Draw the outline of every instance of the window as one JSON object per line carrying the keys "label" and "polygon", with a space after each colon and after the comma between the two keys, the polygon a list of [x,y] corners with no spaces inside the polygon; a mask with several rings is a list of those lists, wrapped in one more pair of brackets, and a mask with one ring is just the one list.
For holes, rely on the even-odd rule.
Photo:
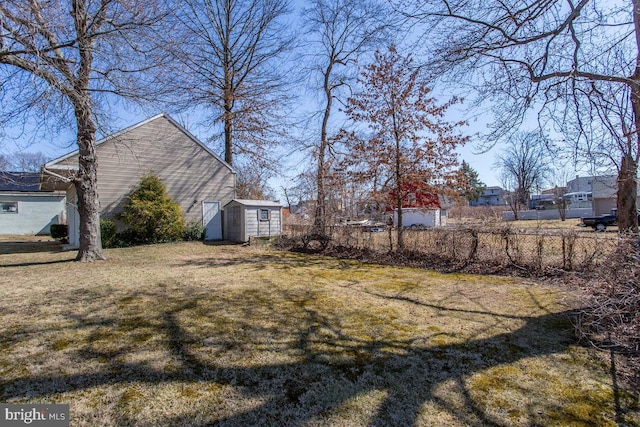
{"label": "window", "polygon": [[270,219],[269,216],[269,209],[260,209],[259,212],[259,217],[260,221],[267,221]]}
{"label": "window", "polygon": [[0,202],[0,213],[18,213],[18,202],[10,202],[2,201],[4,202]]}

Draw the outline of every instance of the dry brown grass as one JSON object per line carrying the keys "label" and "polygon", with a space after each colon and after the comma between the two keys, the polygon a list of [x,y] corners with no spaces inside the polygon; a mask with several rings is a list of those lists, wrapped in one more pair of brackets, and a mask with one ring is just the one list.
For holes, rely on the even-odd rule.
{"label": "dry brown grass", "polygon": [[631,394],[615,388],[606,365],[594,351],[575,345],[569,315],[573,307],[565,291],[548,285],[511,278],[456,274],[444,275],[423,270],[383,266],[235,246],[186,243],[108,250],[109,261],[89,265],[70,262],[75,253],[54,252],[45,244],[43,252],[7,250],[12,244],[0,241],[0,379],[0,401],[70,403],[72,426],[258,425],[339,426],[402,425],[431,426],[489,425],[510,426],[553,425],[640,425],[640,419]]}

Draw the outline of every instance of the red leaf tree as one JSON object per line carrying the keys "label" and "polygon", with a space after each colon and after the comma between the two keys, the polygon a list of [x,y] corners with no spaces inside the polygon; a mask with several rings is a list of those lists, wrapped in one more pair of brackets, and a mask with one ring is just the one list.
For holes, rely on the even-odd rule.
{"label": "red leaf tree", "polygon": [[345,132],[349,152],[346,163],[353,178],[369,183],[375,196],[387,200],[390,193],[394,195],[393,208],[397,210],[397,251],[404,251],[402,207],[410,192],[441,194],[450,192],[459,178],[458,157],[455,149],[469,139],[459,133],[459,128],[464,125],[463,121],[450,122],[445,119],[445,113],[449,107],[459,102],[459,98],[453,98],[443,104],[439,104],[421,77],[420,69],[413,64],[411,55],[404,57],[398,53],[394,46],[389,46],[387,53],[375,52],[375,62],[365,67],[359,79],[362,90],[348,99],[346,113],[351,120],[368,128],[367,137],[361,137],[355,132]]}

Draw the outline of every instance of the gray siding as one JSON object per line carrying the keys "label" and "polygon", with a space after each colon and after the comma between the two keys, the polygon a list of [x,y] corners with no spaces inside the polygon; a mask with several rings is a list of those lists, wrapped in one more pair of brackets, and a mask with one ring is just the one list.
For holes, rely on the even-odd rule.
{"label": "gray siding", "polygon": [[[245,207],[245,240],[248,241],[250,237],[276,236],[281,234],[280,208],[266,207],[252,207]],[[260,220],[260,209],[269,209],[269,220]]]}
{"label": "gray siding", "polygon": [[[202,221],[202,201],[220,201],[222,206],[232,200],[235,194],[235,176],[229,166],[214,156],[165,116],[161,115],[107,139],[97,145],[98,169],[98,189],[102,216],[109,218],[121,210],[127,195],[133,190],[145,174],[154,174],[159,177],[166,187],[170,196],[179,203],[184,213],[186,221]],[[52,170],[59,166],[77,167],[77,154],[54,164]]]}
{"label": "gray siding", "polygon": [[[224,223],[225,239],[236,242],[247,242],[252,237],[277,236],[282,234],[282,216],[281,207],[273,202],[249,200],[235,200],[225,206]],[[260,212],[263,208],[269,211],[268,219],[260,219]]]}
{"label": "gray siding", "polygon": [[231,204],[226,207],[224,213],[224,220],[225,224],[224,231],[224,239],[229,241],[240,242],[244,241],[242,237],[242,206],[235,204]]}

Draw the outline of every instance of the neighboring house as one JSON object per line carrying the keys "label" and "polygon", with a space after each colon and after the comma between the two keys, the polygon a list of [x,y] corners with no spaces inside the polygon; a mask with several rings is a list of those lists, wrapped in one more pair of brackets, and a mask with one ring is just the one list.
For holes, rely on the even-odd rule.
{"label": "neighboring house", "polygon": [[65,194],[60,192],[44,191],[40,190],[40,174],[36,173],[10,172],[0,172],[0,235],[44,235],[50,233],[50,228],[52,224],[64,223],[65,209]]}
{"label": "neighboring house", "polygon": [[503,206],[507,204],[507,203],[504,197],[505,191],[501,187],[497,186],[485,187],[482,195],[476,200],[470,202],[470,206]]}
{"label": "neighboring house", "polygon": [[248,242],[251,237],[265,237],[278,236],[282,234],[282,207],[279,202],[275,202],[263,200],[253,200],[235,199],[224,206],[224,230],[225,240],[236,242]]}
{"label": "neighboring house", "polygon": [[[435,227],[447,225],[448,217],[448,209],[451,205],[450,201],[444,196],[418,190],[412,191],[409,189],[408,193],[404,198],[402,204],[402,218],[404,227],[417,226]],[[388,204],[386,209],[389,214],[393,216],[393,224],[398,225],[398,213],[396,208],[392,204]],[[390,195],[390,200],[393,201],[395,195],[393,191]]]}
{"label": "neighboring house", "polygon": [[588,209],[593,209],[593,202],[592,195],[591,191],[581,191],[577,192],[566,193],[561,196],[566,201],[567,209],[575,209],[579,208]]}
{"label": "neighboring house", "polygon": [[[601,176],[594,176],[582,177],[576,176],[576,178],[567,182],[567,188],[568,194],[563,197],[569,197],[578,198],[582,201],[589,201],[592,209],[593,215],[597,216],[611,213],[611,210],[617,208],[617,177],[613,175],[603,175]],[[640,195],[637,201],[640,206]]]}
{"label": "neighboring house", "polygon": [[613,176],[608,176],[604,177],[598,177],[592,183],[592,195],[593,211],[596,216],[607,214],[610,214],[612,210],[617,208],[617,177]]}
{"label": "neighboring house", "polygon": [[[222,215],[221,208],[234,198],[236,176],[231,166],[225,162],[168,115],[160,114],[96,142],[96,150],[98,161],[98,190],[101,218],[112,218],[121,211],[128,195],[134,190],[144,175],[151,174],[157,175],[166,187],[169,195],[181,206],[187,222],[197,222],[205,225],[206,240],[222,240]],[[76,188],[62,178],[74,175],[78,167],[78,150],[46,163],[43,169],[43,187],[61,189],[67,192],[67,213],[70,246],[77,247],[79,243],[79,217],[76,207]]]}
{"label": "neighboring house", "polygon": [[566,182],[566,193],[588,193],[592,191],[592,182],[599,179],[608,177],[603,177],[591,176],[581,177],[576,174],[576,178]]}
{"label": "neighboring house", "polygon": [[547,209],[554,208],[556,198],[555,194],[545,194],[531,194],[527,205],[528,209],[533,209],[542,210]]}

